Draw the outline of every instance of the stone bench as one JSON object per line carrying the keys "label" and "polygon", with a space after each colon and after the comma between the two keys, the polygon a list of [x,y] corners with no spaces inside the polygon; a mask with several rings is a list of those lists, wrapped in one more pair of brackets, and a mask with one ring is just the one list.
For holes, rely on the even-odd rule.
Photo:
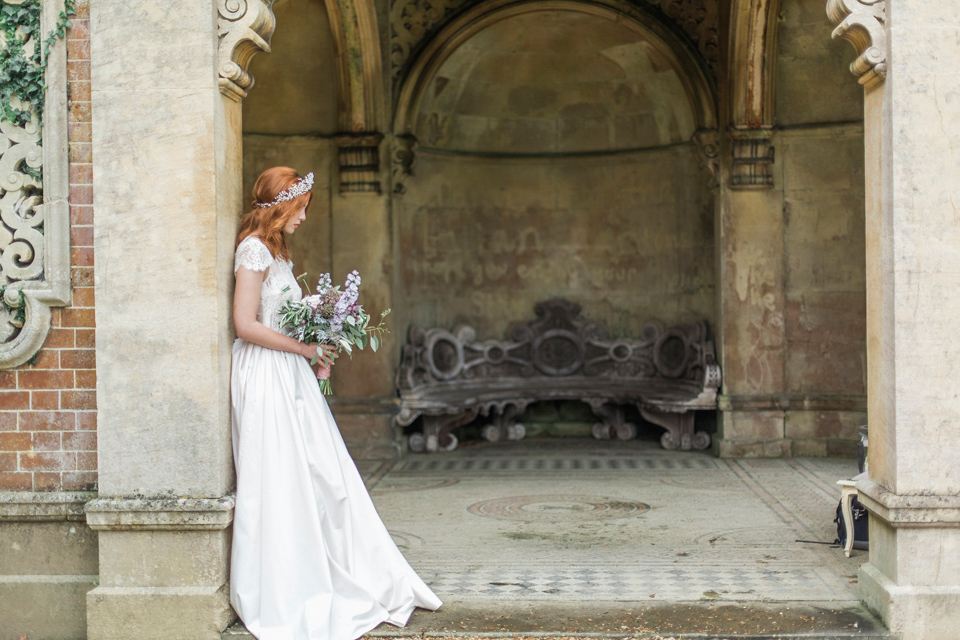
{"label": "stone bench", "polygon": [[667,449],[704,449],[710,444],[710,434],[694,431],[694,410],[715,408],[721,377],[706,322],[664,329],[658,322],[646,323],[638,339],[609,339],[605,327],[582,318],[580,305],[561,299],[536,304],[536,320],[512,325],[505,340],[478,341],[474,330],[466,325],[451,331],[441,328],[424,329],[412,328],[403,350],[396,381],[401,406],[395,422],[404,427],[423,417],[423,432],[410,435],[409,446],[412,451],[454,450],[459,441],[452,431],[482,415],[490,420],[481,432],[488,441],[523,439],[526,430],[517,420],[529,405],[537,401],[576,400],[588,403],[599,420],[593,427],[593,437],[628,439],[637,436],[637,427],[625,420],[624,407],[634,404],[645,419],[666,429],[660,443]]}

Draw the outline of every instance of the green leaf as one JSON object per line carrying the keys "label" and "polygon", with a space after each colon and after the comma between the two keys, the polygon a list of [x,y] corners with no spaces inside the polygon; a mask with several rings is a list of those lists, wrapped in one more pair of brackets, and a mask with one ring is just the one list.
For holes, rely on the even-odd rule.
{"label": "green leaf", "polygon": [[370,346],[373,352],[377,352],[379,346],[379,342],[378,338],[374,335],[370,335]]}

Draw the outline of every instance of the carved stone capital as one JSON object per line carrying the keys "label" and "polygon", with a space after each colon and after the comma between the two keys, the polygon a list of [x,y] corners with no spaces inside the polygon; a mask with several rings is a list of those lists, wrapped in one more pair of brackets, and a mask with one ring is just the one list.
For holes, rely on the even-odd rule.
{"label": "carved stone capital", "polygon": [[731,140],[731,159],[730,188],[734,190],[752,190],[773,188],[774,184],[773,170],[775,149],[772,144],[772,130],[768,128],[756,128],[754,129],[734,129],[730,130]]}
{"label": "carved stone capital", "polygon": [[341,133],[334,138],[338,148],[339,172],[340,180],[339,193],[381,193],[379,146],[384,137],[380,132]]}
{"label": "carved stone capital", "polygon": [[827,0],[827,14],[830,20],[837,25],[832,34],[832,38],[842,38],[852,43],[858,54],[857,58],[850,66],[851,71],[865,87],[871,87],[883,81],[886,75],[887,56],[885,26],[885,0]]}
{"label": "carved stone capital", "polygon": [[218,35],[219,39],[218,58],[218,82],[221,93],[233,100],[240,101],[254,84],[254,78],[248,73],[247,69],[253,56],[260,51],[271,52],[270,41],[273,34],[276,22],[271,8],[273,0],[217,0],[218,12]]}
{"label": "carved stone capital", "polygon": [[416,153],[420,143],[413,134],[403,134],[395,136],[392,158],[392,173],[394,194],[401,195],[406,192],[405,181],[407,177],[414,175],[416,160]]}

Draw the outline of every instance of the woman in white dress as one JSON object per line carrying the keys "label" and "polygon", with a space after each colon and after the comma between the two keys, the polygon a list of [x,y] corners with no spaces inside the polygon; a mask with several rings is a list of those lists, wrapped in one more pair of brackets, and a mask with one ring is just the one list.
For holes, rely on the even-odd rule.
{"label": "woman in white dress", "polygon": [[[322,366],[316,375],[308,363],[319,350],[282,333],[277,316],[283,301],[301,297],[283,233],[292,234],[304,219],[311,198],[312,174],[302,177],[290,168],[278,167],[264,172],[255,184],[253,209],[242,220],[235,257],[234,322],[238,338],[234,344],[231,380],[233,448],[238,480],[231,565],[231,603],[248,630],[260,640],[354,640],[383,622],[404,627],[415,606],[436,610],[442,603],[407,563],[385,528],[348,453],[317,382],[317,375],[330,373]],[[321,347],[321,356],[332,356],[330,347]]]}

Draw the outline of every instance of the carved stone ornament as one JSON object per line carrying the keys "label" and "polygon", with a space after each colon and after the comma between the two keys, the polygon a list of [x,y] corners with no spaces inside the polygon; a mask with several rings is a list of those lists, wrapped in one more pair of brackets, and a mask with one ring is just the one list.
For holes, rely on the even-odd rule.
{"label": "carved stone ornament", "polygon": [[405,179],[415,174],[416,153],[420,143],[413,134],[402,134],[394,137],[392,161],[392,170],[393,192],[397,195],[402,195],[406,192]]}
{"label": "carved stone ornament", "polygon": [[[51,307],[68,305],[70,301],[70,264],[68,191],[66,44],[61,37],[52,47],[47,64],[43,138],[36,118],[22,127],[0,120],[0,264],[0,284],[3,288],[6,305],[13,308],[0,307],[0,368],[11,368],[26,362],[40,349],[49,331],[52,316]],[[42,5],[41,34],[54,30],[61,3],[45,0]],[[31,37],[24,45],[27,50],[41,44]],[[42,181],[34,176],[41,171]]]}
{"label": "carved stone ornament", "polygon": [[349,193],[381,193],[379,147],[384,135],[376,132],[371,133],[343,134],[334,137],[338,147],[339,175],[339,190],[340,194]]}
{"label": "carved stone ornament", "polygon": [[254,78],[248,73],[247,69],[253,56],[260,51],[271,52],[270,42],[276,23],[272,10],[273,0],[217,0],[218,12],[218,35],[219,39],[218,58],[219,87],[222,94],[233,100],[238,101],[247,96],[247,92],[254,85]]}
{"label": "carved stone ornament", "polygon": [[[411,56],[451,18],[461,11],[477,4],[480,0],[392,0],[390,18],[391,33],[390,48],[393,82],[398,82],[404,68]],[[659,13],[666,22],[673,24],[681,30],[699,52],[712,72],[716,74],[719,61],[719,24],[718,0],[638,0],[637,4],[651,10],[655,15]]]}
{"label": "carved stone ornament", "polygon": [[692,140],[697,147],[698,158],[701,169],[705,170],[709,175],[708,186],[713,189],[719,186],[719,181],[720,161],[719,163],[720,152],[719,135],[717,129],[700,129],[693,134]]}
{"label": "carved stone ornament", "polygon": [[851,72],[858,77],[861,84],[868,88],[885,80],[887,61],[885,23],[885,0],[827,0],[827,14],[830,20],[837,25],[832,34],[832,38],[842,38],[852,43],[858,54],[857,58],[850,66]]}
{"label": "carved stone ornament", "polygon": [[396,378],[401,400],[397,423],[405,427],[423,416],[424,432],[410,436],[410,449],[434,451],[455,449],[457,442],[452,430],[482,415],[491,419],[482,432],[486,440],[521,439],[526,433],[518,418],[532,402],[549,400],[578,400],[589,404],[599,420],[592,430],[595,437],[629,439],[637,435],[637,427],[626,421],[623,406],[635,405],[646,419],[667,429],[660,441],[666,449],[703,449],[709,445],[709,434],[694,431],[693,410],[715,408],[720,372],[705,322],[666,329],[656,322],[647,323],[636,339],[609,338],[605,328],[580,316],[581,306],[565,300],[551,300],[535,305],[536,320],[512,325],[506,340],[477,340],[476,331],[464,325],[451,332],[443,328],[411,329]]}

